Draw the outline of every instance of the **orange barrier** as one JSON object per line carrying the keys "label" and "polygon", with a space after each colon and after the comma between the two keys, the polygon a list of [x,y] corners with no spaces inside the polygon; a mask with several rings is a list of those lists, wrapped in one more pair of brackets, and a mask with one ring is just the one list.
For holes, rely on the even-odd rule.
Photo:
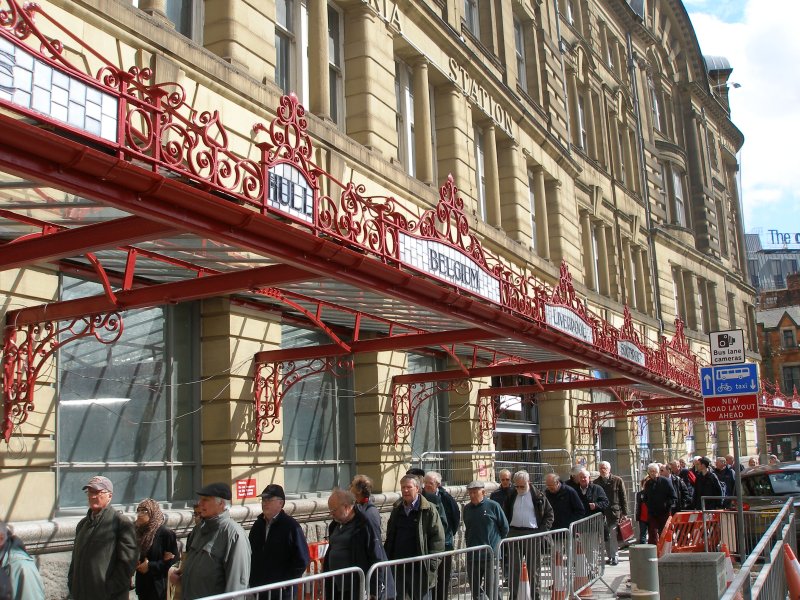
{"label": "orange barrier", "polygon": [[[306,570],[306,575],[310,575],[322,573],[323,567],[323,560],[328,548],[328,542],[326,541],[308,543],[310,562]],[[311,590],[306,589],[304,595],[304,586],[300,586],[298,590],[298,600],[308,600],[322,598],[321,582],[314,581]]]}
{"label": "orange barrier", "polygon": [[[704,538],[704,524],[702,511],[687,511],[677,513],[669,518],[662,532],[657,545],[659,558],[668,552],[675,553],[702,552],[706,550]],[[708,551],[714,551],[718,548],[721,539],[720,516],[721,511],[706,511],[705,528],[705,536],[708,540]]]}
{"label": "orange barrier", "polygon": [[787,584],[789,591],[789,599],[796,600],[800,599],[800,564],[791,547],[789,544],[784,544],[784,567],[787,580]]}

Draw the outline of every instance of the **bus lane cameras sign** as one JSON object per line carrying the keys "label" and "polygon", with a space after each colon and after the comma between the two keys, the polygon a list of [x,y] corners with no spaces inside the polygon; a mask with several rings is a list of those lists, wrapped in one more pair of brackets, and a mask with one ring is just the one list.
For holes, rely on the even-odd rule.
{"label": "bus lane cameras sign", "polygon": [[714,366],[701,368],[700,376],[706,421],[725,421],[758,418],[758,408],[757,395],[759,388],[757,365],[751,363],[728,366]]}
{"label": "bus lane cameras sign", "polygon": [[711,359],[711,365],[725,365],[740,364],[745,362],[745,355],[743,330],[731,330],[729,331],[719,331],[710,333],[709,336]]}

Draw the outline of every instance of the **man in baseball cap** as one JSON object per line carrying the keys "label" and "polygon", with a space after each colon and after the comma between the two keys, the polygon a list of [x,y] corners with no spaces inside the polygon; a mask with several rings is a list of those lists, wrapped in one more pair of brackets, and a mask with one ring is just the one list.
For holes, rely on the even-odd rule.
{"label": "man in baseball cap", "polygon": [[[224,482],[215,482],[206,485],[196,492],[199,497],[197,510],[201,518],[200,524],[195,526],[187,543],[186,555],[179,570],[170,573],[170,578],[173,583],[181,582],[184,600],[191,600],[208,596],[247,589],[250,573],[250,550],[245,533],[240,524],[231,518],[229,510],[232,497],[231,486]],[[204,549],[213,544],[213,554]]]}
{"label": "man in baseball cap", "polygon": [[112,600],[127,600],[130,589],[130,582],[139,555],[134,526],[130,520],[120,517],[110,504],[113,494],[113,484],[107,477],[97,475],[90,478],[82,489],[86,492],[89,509],[86,516],[77,525],[73,552],[68,574],[68,587],[73,600],[92,600],[98,598],[106,598]]}
{"label": "man in baseball cap", "polygon": [[[301,577],[310,561],[307,541],[301,528],[297,521],[283,510],[285,503],[285,489],[279,484],[268,484],[261,493],[261,512],[249,533],[249,539],[251,550],[251,561],[249,586],[254,587]],[[297,589],[288,587],[276,592],[263,592],[259,598],[274,600],[278,598],[287,600],[297,597]]]}

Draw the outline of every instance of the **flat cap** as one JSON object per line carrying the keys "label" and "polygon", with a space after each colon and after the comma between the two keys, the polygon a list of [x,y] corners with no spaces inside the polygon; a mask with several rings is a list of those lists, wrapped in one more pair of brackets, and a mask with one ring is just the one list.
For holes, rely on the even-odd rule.
{"label": "flat cap", "polygon": [[231,488],[229,484],[222,482],[214,482],[216,483],[211,483],[205,486],[195,493],[200,496],[218,497],[230,501],[232,498]]}
{"label": "flat cap", "polygon": [[261,494],[261,498],[264,499],[279,498],[285,501],[286,499],[284,490],[282,486],[277,484],[270,484],[265,487]]}
{"label": "flat cap", "polygon": [[107,478],[103,476],[93,476],[82,489],[84,490],[91,489],[97,491],[106,491],[113,494],[113,483]]}
{"label": "flat cap", "polygon": [[473,480],[466,487],[466,489],[483,489],[485,488],[485,484],[483,481]]}

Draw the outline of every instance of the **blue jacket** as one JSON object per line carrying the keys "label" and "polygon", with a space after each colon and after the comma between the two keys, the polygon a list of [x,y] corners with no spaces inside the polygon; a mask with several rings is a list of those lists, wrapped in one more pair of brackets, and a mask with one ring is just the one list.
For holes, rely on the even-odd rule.
{"label": "blue jacket", "polygon": [[12,588],[12,600],[42,600],[45,596],[43,583],[34,560],[26,551],[23,544],[15,537],[9,534],[5,544],[0,549],[0,567],[8,572]]}

